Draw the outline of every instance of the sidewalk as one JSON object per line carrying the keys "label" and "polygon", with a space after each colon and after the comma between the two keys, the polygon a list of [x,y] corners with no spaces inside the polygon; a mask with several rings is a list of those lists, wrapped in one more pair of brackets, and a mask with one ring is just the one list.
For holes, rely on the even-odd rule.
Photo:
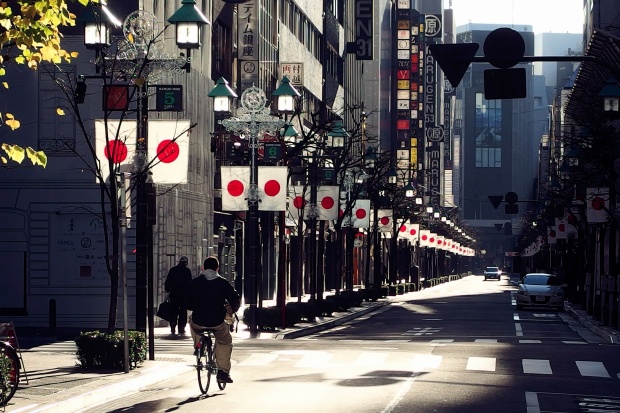
{"label": "sidewalk", "polygon": [[[21,352],[26,369],[28,382],[26,383],[23,371],[20,386],[6,408],[7,413],[64,413],[75,412],[101,403],[108,399],[110,394],[119,395],[128,394],[172,376],[187,372],[193,362],[193,357],[189,355],[158,354],[155,350],[155,360],[146,360],[142,366],[127,373],[119,372],[82,370],[76,366],[75,345],[71,340],[41,345]],[[411,292],[406,294],[382,299],[376,302],[364,302],[361,307],[320,319],[312,323],[299,323],[295,327],[275,332],[260,332],[257,339],[291,339],[311,334],[334,327],[373,311],[394,301],[413,299],[418,292]],[[567,312],[590,330],[610,343],[620,343],[620,335],[617,331],[601,326],[582,310],[567,304]],[[234,333],[236,343],[250,339],[246,326],[240,324],[238,332]],[[154,339],[171,338],[169,327],[157,327],[155,331]]]}

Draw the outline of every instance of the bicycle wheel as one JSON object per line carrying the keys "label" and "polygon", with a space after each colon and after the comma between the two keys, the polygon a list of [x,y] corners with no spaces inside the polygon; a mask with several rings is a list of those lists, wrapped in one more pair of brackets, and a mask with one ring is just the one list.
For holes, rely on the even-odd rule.
{"label": "bicycle wheel", "polygon": [[210,370],[208,362],[208,347],[206,338],[202,337],[200,341],[200,348],[196,356],[197,361],[196,366],[198,378],[198,382],[200,390],[202,394],[206,394],[208,390],[210,383]]}
{"label": "bicycle wheel", "polygon": [[0,343],[0,406],[5,406],[12,397],[17,389],[19,381],[20,367],[19,359],[15,350],[11,347],[3,343]]}

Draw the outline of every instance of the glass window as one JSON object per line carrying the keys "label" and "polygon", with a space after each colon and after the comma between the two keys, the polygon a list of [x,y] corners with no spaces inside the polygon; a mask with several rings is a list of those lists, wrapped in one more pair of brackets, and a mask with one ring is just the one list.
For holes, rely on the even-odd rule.
{"label": "glass window", "polygon": [[485,100],[482,93],[477,93],[475,100],[476,107],[475,111],[476,155],[476,167],[495,168],[501,167],[502,128],[502,121],[501,100]]}

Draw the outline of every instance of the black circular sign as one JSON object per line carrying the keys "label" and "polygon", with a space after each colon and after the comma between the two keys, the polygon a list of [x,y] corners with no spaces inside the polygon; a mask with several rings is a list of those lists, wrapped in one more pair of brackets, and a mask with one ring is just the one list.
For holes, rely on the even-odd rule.
{"label": "black circular sign", "polygon": [[524,55],[525,51],[525,43],[523,37],[515,30],[508,28],[499,28],[490,33],[485,40],[484,45],[484,55],[493,66],[505,69],[509,68],[520,62]]}
{"label": "black circular sign", "polygon": [[507,192],[505,195],[504,199],[506,203],[511,204],[518,202],[518,197],[517,193],[513,192]]}

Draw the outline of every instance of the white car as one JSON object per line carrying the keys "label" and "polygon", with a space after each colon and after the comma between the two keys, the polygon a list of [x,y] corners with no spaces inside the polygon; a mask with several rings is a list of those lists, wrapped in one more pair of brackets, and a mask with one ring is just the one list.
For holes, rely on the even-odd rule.
{"label": "white car", "polygon": [[518,311],[526,307],[541,307],[554,308],[560,311],[564,311],[564,305],[565,293],[560,279],[556,276],[544,273],[529,273],[524,276],[519,285],[516,297],[516,306]]}
{"label": "white car", "polygon": [[486,267],[486,268],[484,272],[484,280],[491,279],[495,279],[499,281],[501,278],[501,270],[497,267]]}

